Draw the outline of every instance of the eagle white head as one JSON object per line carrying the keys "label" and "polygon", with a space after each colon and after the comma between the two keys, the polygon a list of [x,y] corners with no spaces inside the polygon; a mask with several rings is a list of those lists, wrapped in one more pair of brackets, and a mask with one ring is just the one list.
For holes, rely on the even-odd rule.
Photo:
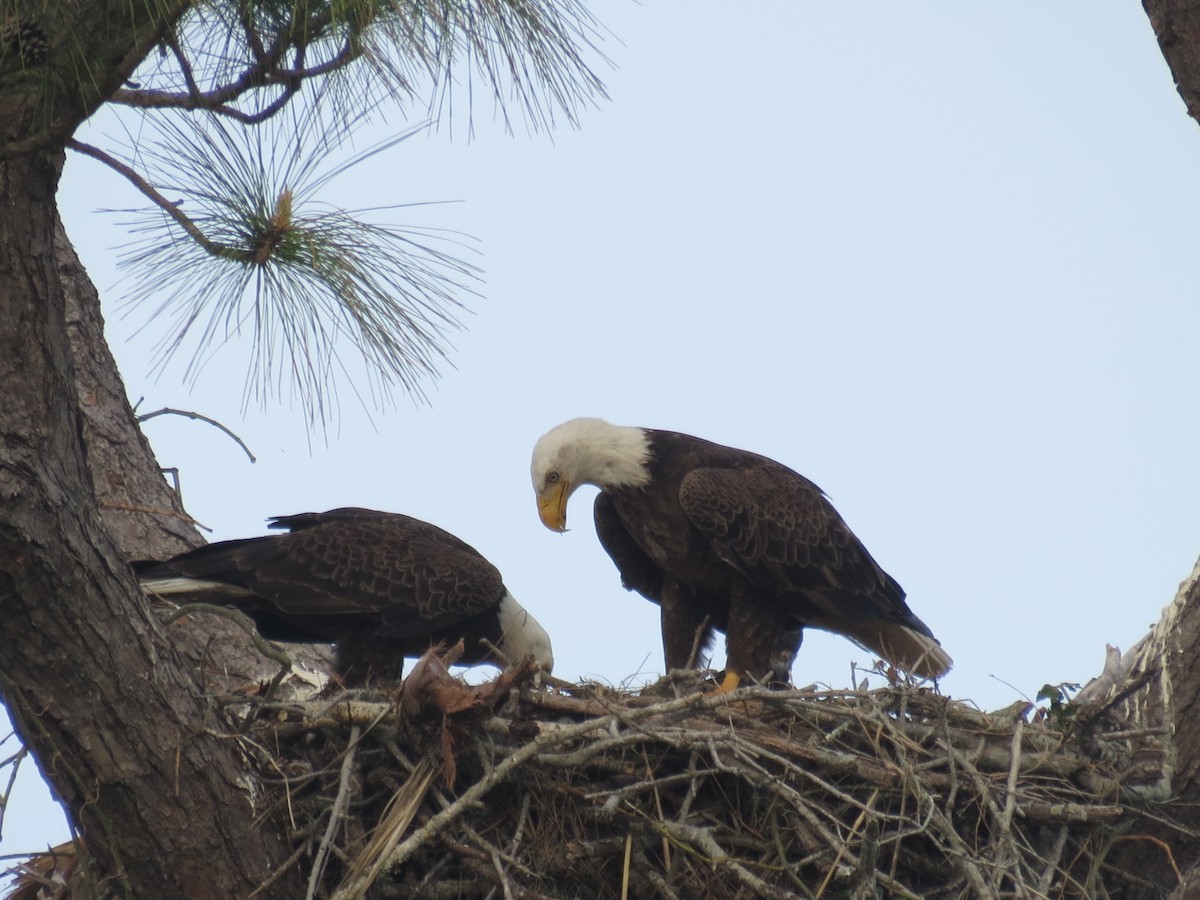
{"label": "eagle white head", "polygon": [[540,623],[507,591],[499,604],[499,617],[502,634],[499,648],[510,661],[517,661],[531,654],[535,661],[547,673],[552,672],[554,660],[549,636]]}
{"label": "eagle white head", "polygon": [[534,447],[531,465],[531,478],[537,498],[539,514],[547,528],[560,532],[565,531],[567,501],[576,488],[585,483],[602,488],[635,487],[649,482],[648,460],[650,455],[649,439],[646,431],[640,428],[615,425],[598,418],[577,418],[559,425],[542,436]]}

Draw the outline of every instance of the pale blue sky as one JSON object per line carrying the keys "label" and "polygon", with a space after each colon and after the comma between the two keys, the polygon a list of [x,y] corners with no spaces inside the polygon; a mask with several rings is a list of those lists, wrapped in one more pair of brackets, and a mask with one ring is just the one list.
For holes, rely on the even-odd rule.
{"label": "pale blue sky", "polygon": [[[462,203],[396,213],[395,221],[459,229],[479,239],[487,281],[428,406],[404,403],[371,426],[349,401],[328,445],[309,446],[298,410],[239,413],[246,346],[230,344],[194,391],[181,385],[181,364],[156,381],[146,379],[149,341],[128,338],[141,319],[120,319],[114,257],[124,232],[96,208],[144,205],[116,178],[88,159],[70,159],[61,197],[71,235],[106,300],[111,332],[130,392],[148,410],[171,406],[195,410],[232,426],[260,458],[254,466],[215,429],[176,417],[146,424],[162,465],[180,468],[187,506],[220,539],[261,534],[267,516],[361,504],[421,516],[458,534],[498,564],[510,589],[552,633],[559,676],[640,683],[662,672],[656,608],[622,588],[591,527],[590,489],[575,495],[565,537],[548,533],[537,520],[527,469],[531,445],[547,428],[579,414],[684,431],[770,455],[817,481],[957,661],[943,691],[994,709],[1051,682],[1083,681],[1100,670],[1106,642],[1128,649],[1155,621],[1200,552],[1200,467],[1196,466],[1196,343],[1200,320],[1194,265],[1200,192],[1200,130],[1187,116],[1142,10],[1127,4],[854,6],[757,3],[755,19],[732,17],[729,4],[693,3],[685,19],[666,5],[600,4],[592,7],[619,39],[604,48],[618,68],[602,72],[613,101],[582,113],[580,130],[510,138],[479,109],[473,143],[443,130],[407,141],[333,184],[322,199],[349,208],[440,199]],[[870,659],[844,639],[809,633],[793,671],[796,684],[849,685],[851,663]],[[34,848],[49,840],[9,811],[4,849]],[[85,138],[100,143],[117,129],[101,121]]]}

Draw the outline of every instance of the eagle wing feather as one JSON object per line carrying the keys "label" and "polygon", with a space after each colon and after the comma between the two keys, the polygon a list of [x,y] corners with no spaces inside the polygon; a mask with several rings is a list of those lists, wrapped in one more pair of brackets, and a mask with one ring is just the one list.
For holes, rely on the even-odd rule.
{"label": "eagle wing feather", "polygon": [[662,568],[651,559],[628,531],[607,494],[603,492],[596,495],[593,511],[597,536],[602,546],[616,565],[620,574],[623,586],[656,603],[661,601],[664,580]]}
{"label": "eagle wing feather", "polygon": [[209,545],[157,566],[155,571],[224,582],[246,589],[281,616],[296,619],[371,615],[378,616],[380,637],[418,637],[482,612],[497,604],[505,591],[499,571],[465,542],[430,524],[402,515],[336,510],[329,512],[276,518],[272,526],[293,528],[289,533]]}
{"label": "eagle wing feather", "polygon": [[707,467],[693,470],[683,478],[678,500],[691,522],[706,538],[716,553],[757,587],[805,604],[802,616],[819,616],[812,624],[823,628],[869,612],[927,632],[925,626],[907,609],[902,588],[879,567],[816,485],[786,467],[764,459],[756,464],[734,468]]}

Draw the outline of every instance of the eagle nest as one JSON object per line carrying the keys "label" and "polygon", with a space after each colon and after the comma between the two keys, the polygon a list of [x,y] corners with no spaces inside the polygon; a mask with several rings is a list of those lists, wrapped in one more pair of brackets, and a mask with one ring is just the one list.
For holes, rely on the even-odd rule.
{"label": "eagle nest", "polygon": [[715,897],[1115,897],[1156,892],[1147,859],[1179,877],[1167,842],[1148,833],[1170,830],[1167,805],[1150,801],[1162,764],[1153,733],[1095,733],[1060,709],[1028,719],[1029,703],[988,715],[924,688],[899,684],[868,691],[742,689],[729,696],[712,694],[700,674],[678,674],[638,691],[545,679],[530,662],[509,667],[493,681],[473,687],[450,675],[441,656],[424,656],[394,693],[358,691],[300,703],[230,697],[223,703],[235,733],[270,789],[265,813],[287,822],[297,850],[272,881],[299,867],[314,897],[526,898]]}
{"label": "eagle nest", "polygon": [[1159,773],[1126,733],[1081,737],[1077,724],[1040,715],[1027,722],[1028,704],[988,715],[924,688],[898,685],[867,691],[742,689],[729,697],[707,693],[699,675],[672,676],[637,692],[543,679],[530,664],[512,666],[492,682],[470,687],[448,673],[441,658],[427,654],[391,697],[357,692],[322,701],[256,704],[240,711],[244,745],[275,790],[271,802],[293,827],[297,851],[289,864],[303,867],[315,897],[884,897],[1114,896],[1147,882],[1144,865],[1124,868],[1109,851],[1123,841],[1144,841],[1136,857],[1157,854],[1175,868],[1165,841],[1140,835],[1139,822],[1165,820],[1161,806],[1143,799]]}

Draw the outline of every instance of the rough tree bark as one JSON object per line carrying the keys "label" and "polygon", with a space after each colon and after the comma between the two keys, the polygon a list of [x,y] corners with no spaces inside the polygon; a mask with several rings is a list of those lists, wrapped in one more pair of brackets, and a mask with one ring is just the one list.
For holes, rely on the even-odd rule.
{"label": "rough tree bark", "polygon": [[[79,291],[82,273],[76,260],[55,258],[56,194],[62,162],[61,144],[152,48],[156,36],[186,8],[187,3],[94,2],[72,5],[70,19],[42,16],[43,3],[18,4],[15,12],[44,29],[51,54],[69,52],[89,73],[73,93],[6,58],[0,74],[0,383],[5,385],[0,401],[0,689],[18,732],[87,839],[93,877],[111,890],[133,896],[216,898],[247,896],[292,852],[277,830],[256,823],[254,786],[234,745],[210,731],[196,678],[145,602],[125,562],[126,554],[146,555],[197,540],[173,515],[122,522],[121,506],[171,506],[152,458],[141,439],[128,437],[131,419],[114,365],[97,338],[100,321],[93,291]],[[79,352],[84,375],[82,414],[76,390],[72,351]],[[286,877],[260,896],[294,896],[295,884]],[[97,492],[107,498],[132,491],[137,503],[106,499],[107,523],[98,509]],[[114,403],[126,407],[120,414],[100,415]],[[87,466],[89,458],[103,474],[94,479]],[[74,43],[78,34],[88,36],[85,51]],[[68,327],[67,294],[74,301]]]}
{"label": "rough tree bark", "polygon": [[129,558],[165,558],[203,543],[176,495],[159,472],[157,460],[128,403],[126,391],[105,338],[99,296],[60,223],[56,221],[54,248],[56,266],[64,296],[67,328],[71,343],[75,385],[81,416],[83,447],[102,522],[120,552]]}
{"label": "rough tree bark", "polygon": [[1200,6],[1191,0],[1143,0],[1143,5],[1189,115],[1200,122]]}
{"label": "rough tree bark", "polygon": [[124,890],[137,896],[244,897],[290,853],[275,831],[254,827],[254,800],[237,751],[202,726],[204,710],[196,681],[147,607],[121,553],[102,525],[85,459],[63,295],[54,261],[55,191],[61,158],[44,152],[0,163],[0,249],[0,376],[5,386],[0,425],[0,502],[5,508],[0,534],[0,685],[16,728],[87,837],[100,877],[117,880]]}

